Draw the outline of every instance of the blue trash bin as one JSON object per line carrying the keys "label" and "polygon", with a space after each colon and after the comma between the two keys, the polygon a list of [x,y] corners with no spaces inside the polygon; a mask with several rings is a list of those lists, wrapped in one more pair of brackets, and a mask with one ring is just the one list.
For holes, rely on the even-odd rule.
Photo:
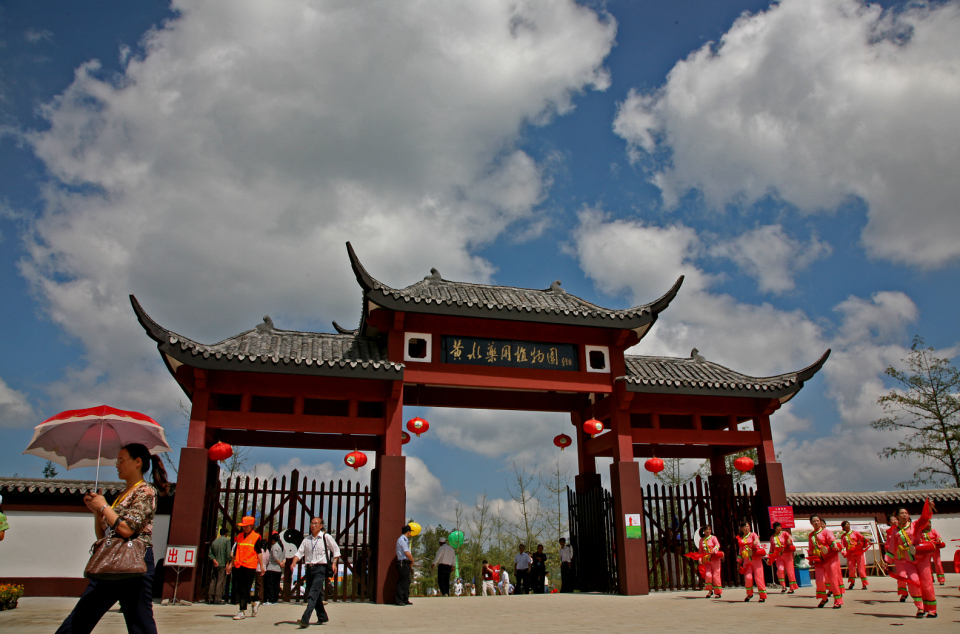
{"label": "blue trash bin", "polygon": [[811,586],[810,569],[806,569],[796,568],[795,573],[796,579],[799,587],[807,587]]}

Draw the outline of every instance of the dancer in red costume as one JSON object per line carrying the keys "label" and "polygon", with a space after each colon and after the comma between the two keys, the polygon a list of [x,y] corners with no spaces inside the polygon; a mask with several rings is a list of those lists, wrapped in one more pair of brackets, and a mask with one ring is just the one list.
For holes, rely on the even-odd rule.
{"label": "dancer in red costume", "polygon": [[884,548],[885,552],[884,559],[888,566],[888,574],[897,580],[897,591],[900,602],[905,602],[908,596],[907,586],[905,578],[900,576],[899,573],[893,545],[893,538],[898,526],[898,522],[896,513],[890,513],[887,518],[888,526]]}
{"label": "dancer in red costume", "polygon": [[787,593],[789,580],[789,593],[793,594],[798,587],[796,582],[794,566],[794,553],[796,549],[791,534],[784,531],[780,522],[774,522],[773,527],[773,534],[771,538],[771,548],[768,560],[775,571],[777,579],[782,588],[781,593]]}
{"label": "dancer in red costume", "polygon": [[699,553],[703,555],[699,562],[705,567],[705,586],[708,591],[706,598],[714,597],[720,598],[722,594],[721,568],[722,556],[720,549],[720,543],[716,536],[712,535],[712,526],[706,524],[703,528],[703,536],[700,540],[699,547]]}
{"label": "dancer in red costume", "polygon": [[897,514],[899,525],[894,534],[894,550],[897,563],[898,575],[904,578],[917,609],[916,618],[923,618],[925,614],[929,618],[937,618],[937,604],[931,570],[932,551],[936,549],[932,543],[923,541],[923,531],[929,524],[929,501],[925,504],[924,512],[916,522],[912,522],[908,511],[904,508],[899,508]]}
{"label": "dancer in red costume", "polygon": [[870,547],[870,541],[860,533],[852,529],[849,520],[841,523],[842,532],[840,538],[842,553],[847,560],[847,574],[849,585],[848,590],[854,589],[858,571],[862,587],[865,591],[869,585],[866,573],[866,562],[865,553]]}
{"label": "dancer in red costume", "polygon": [[936,548],[933,552],[932,561],[932,567],[936,573],[937,580],[941,586],[945,586],[945,576],[941,558],[940,550],[945,548],[946,544],[938,532],[930,526],[923,533],[923,541],[933,543]]}
{"label": "dancer in red costume", "polygon": [[831,531],[827,530],[825,524],[819,516],[814,515],[809,518],[813,529],[809,537],[809,545],[808,556],[815,569],[817,590],[816,595],[820,600],[818,607],[822,608],[828,601],[827,592],[832,592],[834,599],[834,609],[842,608],[844,587],[839,557],[840,545]]}
{"label": "dancer in red costume", "polygon": [[741,535],[737,536],[738,546],[738,561],[741,565],[741,573],[745,576],[746,596],[745,601],[750,601],[754,592],[753,587],[756,582],[761,604],[766,601],[767,595],[762,562],[762,558],[767,554],[761,547],[759,538],[756,533],[752,532],[749,523],[743,519],[740,523]]}

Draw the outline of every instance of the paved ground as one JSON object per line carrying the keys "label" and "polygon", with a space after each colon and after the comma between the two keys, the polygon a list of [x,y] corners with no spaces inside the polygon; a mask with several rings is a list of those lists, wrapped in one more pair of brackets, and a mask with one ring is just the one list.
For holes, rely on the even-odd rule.
{"label": "paved ground", "polygon": [[[960,632],[960,574],[951,574],[946,587],[938,587],[939,619],[915,620],[912,604],[899,603],[893,580],[873,578],[870,591],[855,590],[848,593],[843,609],[817,609],[813,588],[801,588],[796,595],[772,594],[765,604],[743,603],[743,589],[729,589],[722,600],[706,600],[700,592],[655,593],[645,597],[627,597],[591,594],[442,598],[413,598],[414,606],[401,607],[366,604],[328,604],[331,621],[321,631],[334,632],[390,632],[422,634],[433,631],[498,634],[526,631],[542,634],[552,632],[709,632],[713,633],[754,631],[783,632],[881,632],[894,625],[917,632]],[[257,618],[233,622],[234,606],[155,606],[155,613],[159,632],[297,632],[295,622],[303,606],[289,605],[265,606]],[[53,632],[73,606],[74,599],[45,598],[21,599],[18,609],[0,612],[0,631],[4,634]],[[95,631],[105,634],[126,632],[121,615],[111,610]]]}

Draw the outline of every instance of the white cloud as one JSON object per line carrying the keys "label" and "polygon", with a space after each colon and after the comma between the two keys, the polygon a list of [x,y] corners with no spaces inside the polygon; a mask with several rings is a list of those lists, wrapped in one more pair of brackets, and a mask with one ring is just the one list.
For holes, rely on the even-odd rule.
{"label": "white cloud", "polygon": [[53,321],[85,346],[87,366],[70,371],[53,391],[60,396],[123,390],[142,407],[173,400],[153,349],[134,320],[125,295],[133,291],[159,322],[201,341],[215,341],[250,327],[269,311],[281,328],[316,327],[334,318],[348,325],[358,318],[357,289],[342,243],[350,239],[370,271],[395,286],[412,283],[435,266],[448,278],[487,281],[494,267],[473,253],[509,229],[530,235],[542,229],[545,215],[537,208],[551,182],[544,168],[517,147],[522,127],[569,111],[578,92],[605,89],[610,82],[602,64],[614,41],[615,23],[573,2],[515,1],[324,4],[235,2],[228,5],[182,0],[174,3],[181,17],[149,33],[140,59],[122,50],[123,75],[104,79],[97,61],[78,68],[70,88],[42,109],[50,128],[22,134],[53,177],[44,189],[45,210],[32,224],[22,268]]}
{"label": "white cloud", "polygon": [[814,236],[804,243],[787,234],[781,225],[766,225],[755,228],[733,239],[712,245],[709,249],[710,255],[732,260],[746,274],[756,279],[760,290],[766,292],[781,293],[794,289],[794,276],[818,259],[831,253],[831,247]]}
{"label": "white cloud", "polygon": [[960,257],[960,179],[957,172],[960,152],[960,2],[912,3],[896,13],[854,0],[783,0],[762,13],[742,15],[717,44],[709,43],[675,65],[661,89],[648,94],[632,91],[621,105],[614,126],[636,161],[648,153],[670,162],[652,176],[670,207],[687,189],[699,189],[710,206],[721,208],[730,203],[748,204],[773,194],[807,212],[833,209],[853,195],[868,203],[868,221],[861,238],[870,255],[927,268],[941,266]]}
{"label": "white cloud", "polygon": [[51,31],[44,29],[35,29],[31,28],[26,30],[23,35],[25,40],[32,44],[36,44],[42,41],[53,42],[53,34]]}
{"label": "white cloud", "polygon": [[0,427],[20,427],[32,424],[36,425],[42,421],[35,420],[35,411],[29,402],[25,393],[13,389],[0,377]]}

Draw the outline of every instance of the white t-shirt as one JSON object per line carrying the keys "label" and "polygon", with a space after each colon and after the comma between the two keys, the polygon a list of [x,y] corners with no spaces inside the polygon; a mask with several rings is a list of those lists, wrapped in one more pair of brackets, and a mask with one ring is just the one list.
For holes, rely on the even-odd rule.
{"label": "white t-shirt", "polygon": [[532,557],[526,552],[518,553],[515,557],[515,569],[520,570],[529,569],[532,563]]}

